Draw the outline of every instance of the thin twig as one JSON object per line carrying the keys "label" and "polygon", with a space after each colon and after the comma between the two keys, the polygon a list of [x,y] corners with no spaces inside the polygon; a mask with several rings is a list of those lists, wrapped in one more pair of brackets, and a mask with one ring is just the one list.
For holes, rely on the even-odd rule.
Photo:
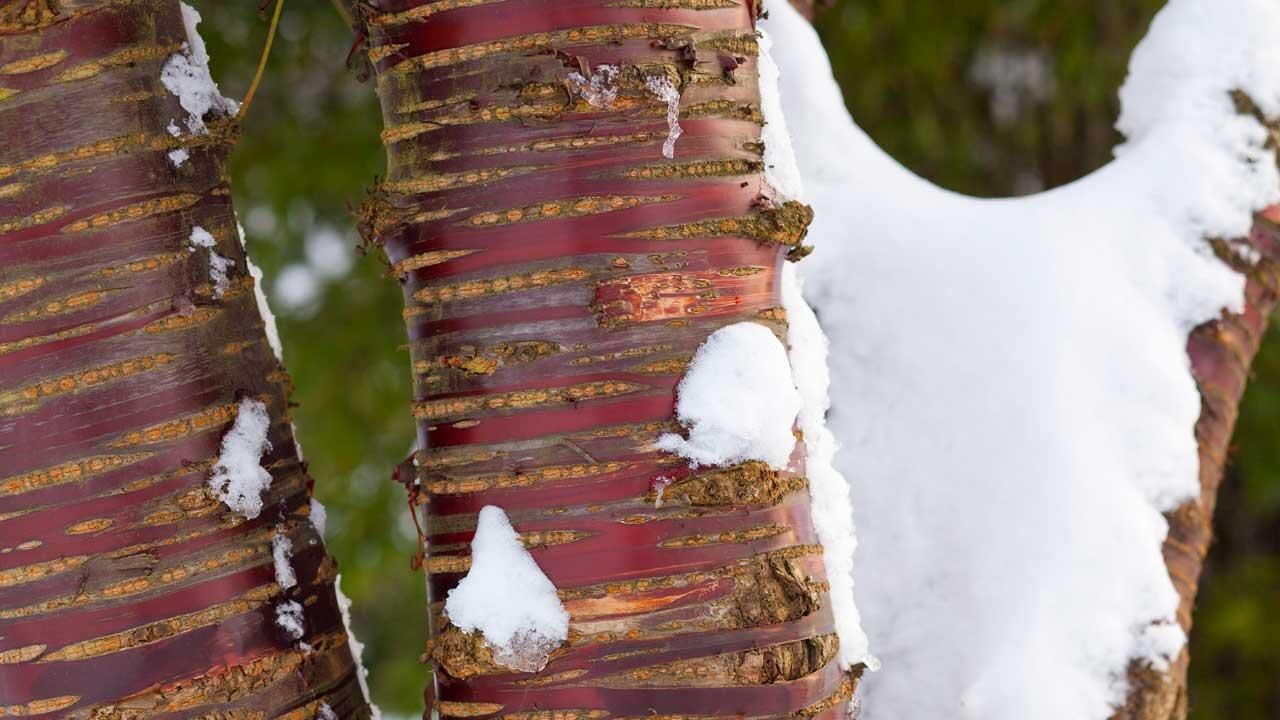
{"label": "thin twig", "polygon": [[337,11],[349,27],[354,27],[354,19],[351,13],[346,6],[343,0],[332,0],[332,3]]}
{"label": "thin twig", "polygon": [[244,118],[263,77],[277,31],[285,0],[277,0],[271,21],[265,45],[258,64],[255,76],[236,116],[237,121],[243,122]]}

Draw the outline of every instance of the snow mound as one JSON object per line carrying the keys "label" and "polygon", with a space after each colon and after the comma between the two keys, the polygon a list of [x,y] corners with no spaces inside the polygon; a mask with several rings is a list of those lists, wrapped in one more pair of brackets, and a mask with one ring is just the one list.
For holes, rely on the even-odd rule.
{"label": "snow mound", "polygon": [[1201,404],[1185,348],[1191,328],[1242,307],[1244,279],[1213,256],[1205,239],[1247,234],[1255,211],[1280,199],[1280,181],[1260,123],[1236,111],[1230,92],[1241,89],[1268,115],[1280,115],[1280,6],[1270,0],[1174,0],[1160,13],[1133,58],[1118,127],[1129,137],[1112,163],[1082,181],[1028,198],[987,202],[935,188],[889,159],[849,118],[817,34],[786,2],[772,2],[767,22],[806,196],[817,214],[809,234],[817,260],[801,264],[805,291],[830,339],[832,409],[827,420],[843,447],[835,463],[850,483],[860,545],[854,563],[859,611],[885,671],[863,679],[864,720],[911,720],[940,717],[989,720],[1106,720],[1129,693],[1126,671],[1133,660],[1164,668],[1186,641],[1176,621],[1178,599],[1162,557],[1167,512],[1199,491],[1195,427]]}
{"label": "snow mound", "polygon": [[523,545],[503,510],[495,506],[486,506],[481,510],[472,544],[471,566],[468,573],[446,597],[445,612],[452,624],[466,632],[479,631],[494,652],[495,661],[505,666],[525,672],[536,672],[544,668],[549,654],[567,640],[569,617],[559,600],[555,587],[541,570]]}
{"label": "snow mound", "polygon": [[777,470],[786,467],[796,443],[792,430],[802,400],[794,385],[786,350],[770,330],[759,324],[744,322],[724,327],[711,334],[697,352],[677,391],[677,418],[688,430],[688,440],[674,433],[660,436],[656,448],[688,458],[693,466],[706,465],[725,466],[752,460],[764,461]]}

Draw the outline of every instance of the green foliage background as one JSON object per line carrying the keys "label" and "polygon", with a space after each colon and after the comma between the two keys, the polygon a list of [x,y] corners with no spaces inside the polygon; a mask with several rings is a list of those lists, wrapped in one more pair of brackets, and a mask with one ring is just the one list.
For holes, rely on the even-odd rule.
{"label": "green foliage background", "polygon": [[[341,564],[344,590],[355,600],[354,622],[365,649],[376,701],[388,712],[417,714],[426,672],[417,662],[425,632],[423,576],[408,569],[415,543],[402,492],[388,477],[413,444],[408,367],[398,288],[376,254],[357,258],[349,273],[326,279],[327,260],[315,245],[316,236],[340,237],[352,257],[359,254],[348,206],[356,206],[385,163],[378,137],[380,118],[373,87],[344,66],[353,37],[329,2],[294,0],[287,6],[267,77],[252,108],[232,165],[236,201],[254,258],[266,271],[268,291],[277,299],[287,273],[309,277],[309,291],[289,305],[276,302],[289,370],[296,381],[297,424],[319,497],[329,507],[328,545]],[[1111,127],[1118,110],[1116,96],[1130,52],[1161,2],[1146,0],[837,0],[818,23],[850,107],[859,124],[906,166],[944,187],[981,196],[1011,195],[1069,182],[1104,164],[1118,138]],[[1218,516],[1219,539],[1212,552],[1193,639],[1192,717],[1196,720],[1280,719],[1280,370],[1280,333],[1272,333],[1247,396]],[[195,0],[224,93],[238,98],[248,86],[267,29],[250,2]],[[997,92],[974,76],[982,56],[1031,59],[1032,81],[1013,83],[1014,113],[997,114]]]}

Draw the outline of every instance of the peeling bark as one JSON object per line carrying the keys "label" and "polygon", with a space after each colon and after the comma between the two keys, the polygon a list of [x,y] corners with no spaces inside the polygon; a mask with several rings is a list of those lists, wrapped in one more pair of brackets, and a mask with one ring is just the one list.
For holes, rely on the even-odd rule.
{"label": "peeling bark", "polygon": [[[383,249],[404,290],[421,448],[414,496],[426,517],[432,641],[429,649],[442,716],[527,720],[617,717],[842,717],[856,677],[837,668],[821,555],[811,521],[800,445],[791,470],[776,472],[758,463],[693,471],[682,460],[651,448],[660,433],[674,431],[674,388],[699,345],[720,326],[755,321],[784,336],[778,275],[785,258],[801,255],[810,209],[778,200],[763,178],[754,17],[757,3],[739,0],[378,0],[363,14],[384,115],[389,172],[361,210],[364,235]],[[516,673],[496,665],[484,644],[448,625],[442,602],[469,567],[468,547],[478,511],[489,503],[503,508],[572,616],[569,640],[539,673]],[[678,117],[668,118],[669,91],[679,91]],[[672,159],[662,155],[679,126]]]}
{"label": "peeling bark", "polygon": [[[225,161],[237,131],[233,119],[208,117],[209,134],[173,136],[165,126],[187,115],[160,82],[161,68],[187,38],[177,0],[10,0],[0,3],[0,715],[97,719],[165,717],[312,718],[323,701],[344,717],[368,717],[332,586],[337,569],[308,519],[311,480],[297,454],[289,421],[287,375],[268,346],[232,210]],[[270,450],[261,460],[273,478],[260,517],[246,521],[211,495],[205,481],[243,397],[258,398],[271,413]],[[232,260],[224,293],[211,282],[209,251],[193,251],[188,241],[196,224],[211,232],[219,255]],[[296,586],[280,588],[273,568],[272,539],[280,534],[291,539]],[[275,604],[287,599],[302,605],[306,632],[296,643],[275,623]],[[191,158],[175,168],[167,153],[181,147]]]}

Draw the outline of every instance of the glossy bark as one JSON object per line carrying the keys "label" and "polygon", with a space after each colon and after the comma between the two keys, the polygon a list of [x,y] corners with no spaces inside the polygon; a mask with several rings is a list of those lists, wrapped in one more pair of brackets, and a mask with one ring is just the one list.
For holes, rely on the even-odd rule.
{"label": "glossy bark", "polygon": [[[209,134],[173,136],[165,126],[188,115],[160,82],[161,69],[187,38],[177,0],[0,0],[0,716],[76,718],[313,718],[325,702],[343,718],[368,716],[332,586],[337,569],[308,518],[311,480],[297,453],[289,422],[288,377],[268,345],[232,210],[225,162],[237,129],[232,118],[208,116]],[[271,416],[270,449],[261,460],[273,477],[260,516],[247,521],[224,506],[205,486],[222,440],[245,396],[264,402]],[[213,234],[217,253],[233,261],[220,298],[210,278],[210,254],[188,243],[197,224]],[[297,585],[283,590],[276,582],[271,546],[277,535],[291,539]],[[288,599],[302,605],[309,651],[277,625],[275,607]],[[182,147],[191,158],[176,168],[167,152]]]}
{"label": "glossy bark", "polygon": [[[364,205],[363,229],[384,249],[404,290],[419,422],[418,493],[426,521],[433,661],[441,715],[526,720],[619,717],[842,717],[857,674],[839,670],[820,549],[813,531],[799,445],[790,471],[776,472],[758,463],[692,470],[683,460],[651,449],[659,434],[673,431],[674,390],[691,356],[712,331],[748,320],[786,334],[779,293],[780,265],[798,249],[810,216],[806,207],[777,200],[763,177],[753,3],[746,0],[380,0],[364,18],[384,114],[389,173]],[[541,673],[518,673],[496,665],[485,643],[450,626],[441,611],[444,597],[466,571],[477,511],[487,504],[502,506],[571,614],[570,638]],[[668,133],[667,106],[648,86],[664,80],[679,90],[680,135],[671,160],[662,156]],[[611,99],[592,98],[572,72],[587,80],[605,63],[619,68]]]}

